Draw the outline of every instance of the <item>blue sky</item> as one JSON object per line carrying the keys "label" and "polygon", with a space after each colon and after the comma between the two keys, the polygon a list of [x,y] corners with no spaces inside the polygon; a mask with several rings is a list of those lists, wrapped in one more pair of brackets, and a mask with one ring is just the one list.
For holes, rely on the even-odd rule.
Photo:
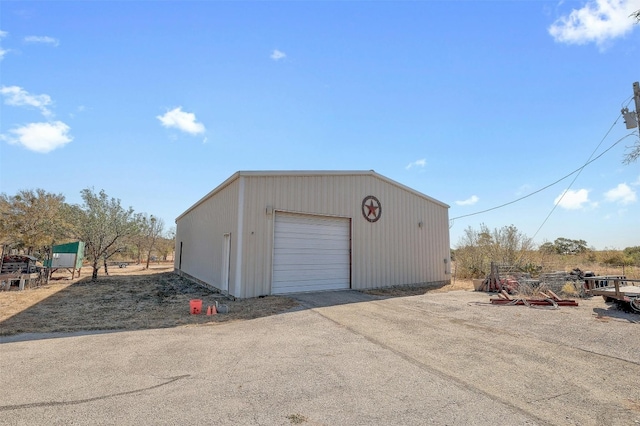
{"label": "blue sky", "polygon": [[[556,1],[406,1],[402,2],[332,1],[227,2],[223,1],[3,1],[0,5],[0,191],[12,196],[19,190],[40,188],[64,195],[69,203],[81,203],[80,191],[87,186],[102,190],[138,211],[162,217],[168,229],[178,215],[237,170],[372,170],[451,205],[451,243],[455,248],[466,228],[514,226],[540,244],[560,237],[583,240],[597,249],[640,246],[640,162],[622,165],[627,148],[638,142],[638,130],[627,130],[619,112],[625,106],[634,111],[632,84],[640,79],[640,27],[629,15],[640,8],[640,0]],[[577,173],[524,200],[481,214],[465,216],[513,201],[557,181],[613,146],[606,153]]]}

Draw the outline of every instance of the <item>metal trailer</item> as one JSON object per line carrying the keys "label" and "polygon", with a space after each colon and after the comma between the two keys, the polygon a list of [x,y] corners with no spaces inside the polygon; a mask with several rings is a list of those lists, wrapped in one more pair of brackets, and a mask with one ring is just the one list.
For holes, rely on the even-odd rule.
{"label": "metal trailer", "polygon": [[600,294],[606,302],[616,302],[624,307],[628,306],[633,312],[640,313],[640,280],[634,279],[628,279],[624,276],[595,276],[595,277],[585,277],[585,289],[588,294],[596,296]]}

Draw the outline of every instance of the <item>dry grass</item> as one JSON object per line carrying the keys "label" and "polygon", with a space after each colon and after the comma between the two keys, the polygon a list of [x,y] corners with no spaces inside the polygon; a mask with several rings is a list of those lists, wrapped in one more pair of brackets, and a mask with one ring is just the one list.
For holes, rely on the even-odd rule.
{"label": "dry grass", "polygon": [[[90,280],[91,269],[85,267],[79,280],[60,279],[64,274],[55,275],[48,285],[20,291],[0,291],[0,335],[12,335],[22,333],[72,332],[94,330],[128,330],[173,327],[187,325],[251,319],[280,313],[298,305],[292,298],[273,296],[232,301],[224,298],[221,294],[197,285],[173,273],[172,265],[152,265],[148,271],[139,266],[112,269],[109,276],[100,275],[95,283]],[[205,315],[206,307],[214,304],[216,300],[229,306],[229,313],[212,316]],[[203,299],[203,315],[191,315],[188,303],[192,299]]]}
{"label": "dry grass", "polygon": [[574,297],[578,297],[580,296],[580,292],[578,290],[575,282],[567,282],[563,285],[562,289],[562,293],[566,295]]}

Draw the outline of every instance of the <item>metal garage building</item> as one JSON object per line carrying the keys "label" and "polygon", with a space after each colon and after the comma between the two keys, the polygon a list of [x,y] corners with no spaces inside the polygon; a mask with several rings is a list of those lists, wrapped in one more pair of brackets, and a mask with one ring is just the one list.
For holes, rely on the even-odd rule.
{"label": "metal garage building", "polygon": [[448,205],[371,171],[240,171],[233,175],[191,207],[176,219],[176,246],[175,269],[181,274],[240,298],[272,294],[341,289],[367,289],[396,285],[426,283],[444,283],[450,281],[450,253]]}

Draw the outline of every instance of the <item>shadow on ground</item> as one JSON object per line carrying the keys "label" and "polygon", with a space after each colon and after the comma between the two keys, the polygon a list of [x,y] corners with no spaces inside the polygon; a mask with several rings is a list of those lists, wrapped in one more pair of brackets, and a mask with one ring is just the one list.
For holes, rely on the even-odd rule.
{"label": "shadow on ground", "polygon": [[[277,314],[297,309],[309,309],[399,297],[413,296],[446,288],[445,282],[441,285],[414,285],[361,291],[351,290],[302,293],[285,296],[268,296],[246,299],[230,300],[218,291],[203,287],[171,271],[157,273],[101,276],[94,282],[88,277],[80,279],[34,304],[23,309],[18,309],[18,313],[0,322],[0,343],[22,340],[33,340],[81,334],[95,334],[116,331],[165,328],[189,325],[212,324],[229,321],[253,319]],[[206,316],[208,306],[214,306],[216,301],[228,307],[228,313]],[[202,312],[198,315],[191,315],[189,302],[194,299],[202,300]],[[21,303],[20,294],[13,303]]]}
{"label": "shadow on ground", "polygon": [[[21,335],[20,340],[31,340],[43,338],[59,337],[73,333],[89,334],[98,332],[163,328],[250,319],[277,314],[295,307],[298,303],[291,298],[271,296],[259,298],[230,301],[218,292],[198,285],[172,272],[142,275],[123,275],[100,277],[94,283],[88,278],[83,278],[33,305],[0,322],[0,343],[18,340],[9,336]],[[215,305],[216,301],[228,307],[228,313],[207,316],[207,307]],[[191,315],[190,302],[193,298],[202,300],[203,310],[200,315]],[[64,333],[57,336],[50,333]],[[19,298],[13,303],[21,303]]]}
{"label": "shadow on ground", "polygon": [[633,323],[640,323],[640,314],[632,312],[630,306],[619,303],[609,303],[606,308],[594,308],[593,311],[597,318],[602,320],[611,319],[615,319],[627,321]]}
{"label": "shadow on ground", "polygon": [[435,291],[440,290],[446,287],[446,283],[438,284],[412,285],[387,287],[378,289],[364,290],[351,290],[329,291],[306,293],[299,293],[290,295],[290,297],[296,300],[302,307],[311,309],[332,306],[355,303],[360,303],[375,300],[380,300],[399,297],[403,297],[423,295],[431,291]]}

